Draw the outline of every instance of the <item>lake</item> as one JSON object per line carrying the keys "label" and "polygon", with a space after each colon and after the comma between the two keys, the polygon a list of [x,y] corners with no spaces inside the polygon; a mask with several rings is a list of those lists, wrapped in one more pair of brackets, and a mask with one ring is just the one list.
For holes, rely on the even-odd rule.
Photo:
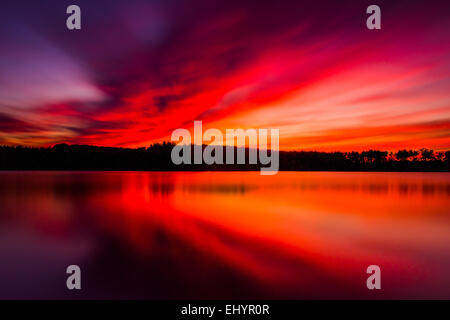
{"label": "lake", "polygon": [[[0,172],[0,298],[32,299],[37,298],[76,299],[120,298],[177,299],[249,298],[260,299],[358,298],[450,298],[450,173],[286,172],[272,176],[262,176],[257,172],[69,172]],[[66,268],[70,265],[80,265],[82,278],[82,289],[69,291],[66,287]],[[367,290],[367,267],[374,264],[381,267],[381,290]]]}

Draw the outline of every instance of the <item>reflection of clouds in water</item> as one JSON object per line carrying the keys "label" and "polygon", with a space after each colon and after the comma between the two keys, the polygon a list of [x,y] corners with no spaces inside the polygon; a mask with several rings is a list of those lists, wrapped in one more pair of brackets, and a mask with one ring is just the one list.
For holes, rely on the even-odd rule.
{"label": "reflection of clouds in water", "polygon": [[[29,267],[18,267],[14,277],[32,267],[35,259],[39,271],[33,274],[42,283],[63,264],[82,259],[81,268],[86,268],[86,297],[193,298],[218,297],[275,297],[279,298],[365,296],[359,289],[356,274],[375,259],[382,266],[387,280],[399,284],[412,283],[416,288],[385,292],[385,297],[441,297],[446,282],[450,281],[448,261],[441,257],[450,253],[449,217],[445,212],[450,204],[448,193],[450,175],[445,173],[383,173],[281,172],[274,176],[264,177],[255,172],[10,172],[0,174],[1,226],[0,260],[9,262],[10,271],[23,260]],[[29,296],[61,297],[59,288],[43,286],[29,291]],[[22,285],[21,292],[28,291],[28,286]]]}

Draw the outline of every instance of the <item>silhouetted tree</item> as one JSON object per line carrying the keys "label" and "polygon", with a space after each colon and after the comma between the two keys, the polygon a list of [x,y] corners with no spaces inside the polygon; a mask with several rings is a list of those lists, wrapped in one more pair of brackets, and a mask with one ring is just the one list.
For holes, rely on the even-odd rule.
{"label": "silhouetted tree", "polygon": [[443,161],[445,158],[445,154],[442,152],[437,152],[435,155],[436,160]]}
{"label": "silhouetted tree", "polygon": [[431,149],[421,148],[423,149],[420,149],[421,158],[426,161],[431,160],[435,160],[434,151]]}
{"label": "silhouetted tree", "polygon": [[396,159],[400,161],[413,160],[419,155],[419,152],[415,150],[409,150],[403,149],[405,150],[399,150],[395,155]]}
{"label": "silhouetted tree", "polygon": [[446,162],[450,162],[450,151],[446,151],[445,154],[445,160]]}

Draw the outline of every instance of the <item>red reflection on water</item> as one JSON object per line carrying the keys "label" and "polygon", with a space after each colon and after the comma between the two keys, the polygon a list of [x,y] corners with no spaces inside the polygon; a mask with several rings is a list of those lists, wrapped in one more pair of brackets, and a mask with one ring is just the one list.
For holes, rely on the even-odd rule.
{"label": "red reflection on water", "polygon": [[[7,212],[26,212],[15,218],[21,225],[30,224],[33,231],[55,239],[73,240],[81,231],[94,240],[85,254],[95,256],[92,248],[106,247],[95,237],[107,235],[126,248],[122,259],[135,261],[136,256],[143,269],[132,272],[144,272],[150,265],[161,264],[161,269],[153,270],[145,275],[148,282],[165,275],[164,263],[177,265],[172,271],[180,278],[172,282],[169,276],[167,286],[178,286],[184,282],[205,287],[160,294],[164,297],[232,297],[247,285],[246,297],[289,298],[333,298],[450,297],[450,219],[449,215],[450,175],[446,173],[371,173],[281,172],[274,176],[260,176],[258,172],[141,173],[133,172],[110,172],[105,173],[34,173],[33,177],[22,174],[11,175],[4,178],[12,188],[0,190],[0,194]],[[382,268],[382,292],[372,292],[365,287],[366,268],[373,263]],[[232,277],[230,285],[237,288],[227,291],[224,281],[228,274],[239,274],[238,278]],[[114,259],[109,258],[108,263],[114,269]],[[109,257],[114,249],[108,247],[107,251]],[[127,264],[121,272],[127,272]],[[112,286],[109,291],[118,290]]]}

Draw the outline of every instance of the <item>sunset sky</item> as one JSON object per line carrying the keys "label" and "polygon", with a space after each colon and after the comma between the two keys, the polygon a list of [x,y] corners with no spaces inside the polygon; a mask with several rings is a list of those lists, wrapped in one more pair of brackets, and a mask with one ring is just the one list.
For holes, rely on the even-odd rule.
{"label": "sunset sky", "polygon": [[[302,1],[256,1],[238,0],[217,1],[73,0],[34,1],[16,0],[0,4],[0,144],[46,146],[61,143],[132,147],[138,147],[169,140],[173,130],[179,128],[192,129],[194,120],[202,120],[205,128],[280,128],[280,149],[339,151],[362,150],[372,148],[388,150],[425,147],[440,150],[450,150],[450,1]],[[82,13],[82,30],[70,31],[66,28],[66,7],[71,4],[80,5]],[[381,6],[381,30],[367,30],[365,9],[372,3]]]}

